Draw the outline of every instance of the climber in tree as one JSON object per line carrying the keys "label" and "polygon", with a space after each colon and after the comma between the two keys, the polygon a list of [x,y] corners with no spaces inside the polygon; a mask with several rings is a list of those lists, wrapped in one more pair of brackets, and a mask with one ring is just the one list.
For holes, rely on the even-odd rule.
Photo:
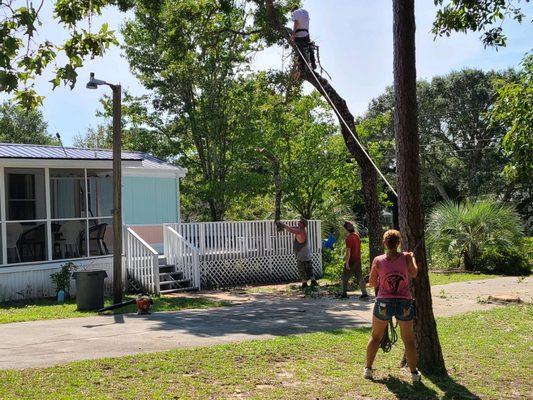
{"label": "climber in tree", "polygon": [[[309,23],[310,19],[309,14],[305,9],[295,7],[292,11],[292,20],[294,24],[291,38],[299,48],[302,54],[306,57],[308,62],[314,71],[316,68],[316,63],[313,49],[311,44],[309,32]],[[299,71],[304,71],[306,67],[305,63],[297,53]]]}

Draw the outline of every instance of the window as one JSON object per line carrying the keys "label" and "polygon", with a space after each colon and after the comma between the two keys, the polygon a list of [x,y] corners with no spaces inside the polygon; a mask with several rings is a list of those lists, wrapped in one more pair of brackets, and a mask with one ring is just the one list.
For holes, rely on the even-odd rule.
{"label": "window", "polygon": [[5,168],[5,175],[6,200],[7,208],[7,220],[16,221],[46,219],[46,213],[45,188],[44,169],[21,169]]}

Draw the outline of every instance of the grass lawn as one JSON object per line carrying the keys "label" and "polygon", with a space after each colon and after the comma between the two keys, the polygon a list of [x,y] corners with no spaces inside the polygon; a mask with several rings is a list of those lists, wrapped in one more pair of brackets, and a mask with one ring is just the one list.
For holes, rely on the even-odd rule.
{"label": "grass lawn", "polygon": [[[36,299],[36,300],[17,302],[12,302],[0,304],[0,324],[18,322],[51,319],[58,319],[82,317],[97,315],[96,311],[77,311],[75,300],[68,301],[61,305],[56,303],[55,299]],[[183,309],[215,307],[229,305],[229,303],[201,298],[154,297],[153,311],[173,311]],[[136,305],[128,305],[130,306],[108,312],[118,314],[136,312]],[[105,304],[110,305],[112,299],[106,299]]]}
{"label": "grass lawn", "polygon": [[491,279],[501,277],[498,275],[478,274],[470,273],[439,273],[429,272],[429,277],[431,285],[440,285],[458,282],[478,280]]}
{"label": "grass lawn", "polygon": [[375,382],[364,380],[361,376],[364,358],[364,350],[369,334],[368,329],[350,330],[307,334],[266,340],[132,356],[120,358],[78,362],[49,368],[17,371],[0,371],[0,399],[69,399],[80,398],[103,399],[288,399],[358,399],[524,399],[531,395],[533,387],[531,382],[533,315],[533,305],[496,308],[489,311],[469,313],[438,320],[440,336],[450,377],[425,376],[421,384],[411,385],[409,373],[397,367],[402,354],[402,345],[397,345],[389,355],[378,352]]}

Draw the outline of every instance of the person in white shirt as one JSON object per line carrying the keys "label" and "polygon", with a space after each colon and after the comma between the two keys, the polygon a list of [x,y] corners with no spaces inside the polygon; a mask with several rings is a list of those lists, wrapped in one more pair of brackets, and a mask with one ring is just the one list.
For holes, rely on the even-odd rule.
{"label": "person in white shirt", "polygon": [[[309,14],[306,9],[300,8],[293,9],[291,18],[294,23],[292,35],[292,39],[298,47],[314,71],[316,68],[316,64],[313,50],[310,45],[309,24],[310,19]],[[299,56],[298,58],[300,71],[305,70],[306,66]]]}

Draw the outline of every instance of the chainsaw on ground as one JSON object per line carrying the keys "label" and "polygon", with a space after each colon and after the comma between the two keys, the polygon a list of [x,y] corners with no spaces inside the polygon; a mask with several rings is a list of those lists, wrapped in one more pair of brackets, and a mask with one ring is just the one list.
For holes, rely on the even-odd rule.
{"label": "chainsaw on ground", "polygon": [[100,313],[121,308],[131,304],[136,304],[137,308],[137,315],[142,315],[151,314],[151,308],[153,304],[153,299],[149,295],[145,294],[140,294],[134,299],[119,303],[108,306],[98,310],[99,314]]}

